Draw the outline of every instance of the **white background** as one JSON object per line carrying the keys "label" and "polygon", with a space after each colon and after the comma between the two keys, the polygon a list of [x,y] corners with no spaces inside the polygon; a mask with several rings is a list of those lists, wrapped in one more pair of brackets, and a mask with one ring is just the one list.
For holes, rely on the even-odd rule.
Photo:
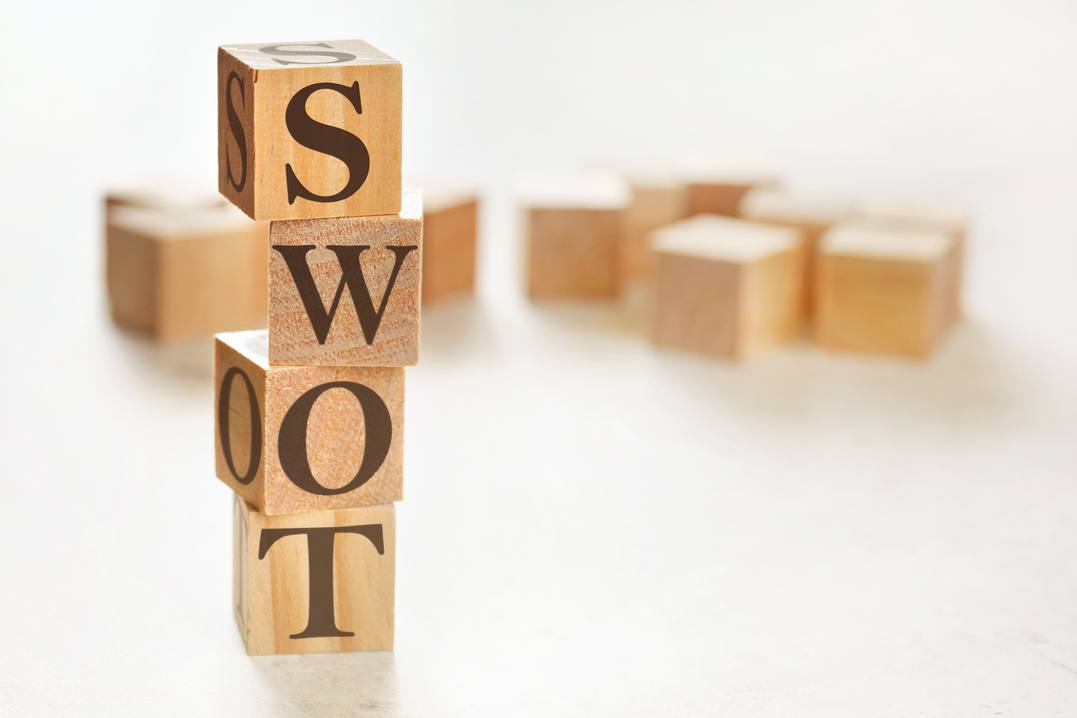
{"label": "white background", "polygon": [[[1077,289],[1077,4],[1061,1],[759,2],[339,2],[42,3],[9,0],[0,6],[0,253],[0,397],[0,715],[810,716],[1072,716],[1077,710]],[[231,616],[231,496],[213,474],[212,387],[203,347],[159,351],[111,328],[103,299],[100,192],[108,183],[170,173],[215,183],[215,46],[224,43],[351,38],[365,38],[405,63],[405,174],[475,181],[487,192],[479,298],[425,313],[422,362],[408,373],[406,501],[399,505],[397,647],[394,653],[247,658]],[[638,311],[600,306],[531,307],[520,295],[510,186],[515,175],[592,163],[673,160],[692,153],[780,160],[793,187],[962,201],[973,210],[966,324],[928,364],[828,355],[804,345],[739,368],[649,348]]]}

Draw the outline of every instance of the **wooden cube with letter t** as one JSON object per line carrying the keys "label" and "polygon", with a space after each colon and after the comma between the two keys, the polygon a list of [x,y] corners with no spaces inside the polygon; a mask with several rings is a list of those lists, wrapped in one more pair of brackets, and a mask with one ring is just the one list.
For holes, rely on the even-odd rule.
{"label": "wooden cube with letter t", "polygon": [[318,511],[277,516],[262,515],[237,496],[234,505],[234,614],[249,655],[359,651],[392,650],[394,637],[395,544],[395,507],[391,504],[330,511]]}
{"label": "wooden cube with letter t", "polygon": [[269,362],[274,365],[389,366],[414,365],[418,360],[423,220],[421,191],[404,191],[400,214],[309,220],[276,221],[271,224],[269,279]]}
{"label": "wooden cube with letter t", "polygon": [[221,46],[218,53],[219,190],[252,218],[259,220],[298,219],[398,213],[400,209],[402,70],[400,63],[361,40]]}
{"label": "wooden cube with letter t", "polygon": [[269,365],[266,334],[265,330],[219,334],[216,343],[216,475],[242,498],[266,515],[391,503],[402,498],[404,391],[404,369],[395,367],[324,366],[282,367]]}

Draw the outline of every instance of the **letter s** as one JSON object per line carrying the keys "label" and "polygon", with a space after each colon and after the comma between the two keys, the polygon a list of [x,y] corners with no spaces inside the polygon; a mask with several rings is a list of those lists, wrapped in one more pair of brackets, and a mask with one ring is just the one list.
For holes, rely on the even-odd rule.
{"label": "letter s", "polygon": [[322,90],[337,92],[350,101],[357,114],[362,114],[361,96],[358,82],[354,82],[350,87],[340,84],[324,82],[310,85],[297,92],[288,103],[285,114],[286,127],[295,141],[305,147],[341,160],[348,167],[349,179],[345,187],[335,194],[327,196],[318,195],[310,191],[300,182],[290,164],[286,164],[286,182],[289,206],[298,197],[322,203],[338,202],[352,196],[363,184],[369,172],[370,160],[368,149],[360,138],[342,129],[318,122],[307,114],[306,102],[315,93]]}
{"label": "letter s", "polygon": [[229,74],[226,83],[226,111],[229,125],[238,147],[241,166],[239,180],[234,179],[230,154],[225,150],[227,178],[236,192],[242,192],[247,178],[247,150],[244,130],[232,100],[232,85],[234,80],[238,84],[240,97],[245,109],[245,90],[243,81],[235,71]]}

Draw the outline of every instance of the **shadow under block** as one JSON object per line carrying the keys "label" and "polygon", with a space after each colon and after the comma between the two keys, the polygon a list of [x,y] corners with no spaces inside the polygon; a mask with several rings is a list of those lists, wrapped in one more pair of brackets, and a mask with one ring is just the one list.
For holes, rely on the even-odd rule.
{"label": "shadow under block", "polygon": [[652,336],[656,345],[740,360],[747,359],[799,337],[802,322],[803,245],[797,230],[762,225],[711,215],[699,215],[656,231],[651,237],[657,260],[657,289]]}
{"label": "shadow under block", "polygon": [[620,247],[622,239],[623,212],[630,202],[630,191],[624,181],[613,175],[587,175],[535,182],[525,187],[518,198],[526,215],[528,255],[527,266],[528,294],[531,299],[612,299],[619,295],[620,287]]}
{"label": "shadow under block", "polygon": [[818,259],[816,293],[815,341],[823,348],[865,353],[926,357],[932,352],[948,327],[947,312],[953,274],[951,265],[956,259],[956,244],[952,236],[941,232],[885,229],[856,226],[836,227],[823,236]]}
{"label": "shadow under block", "polygon": [[475,192],[424,191],[424,212],[422,274],[422,304],[428,305],[453,296],[473,293],[475,280],[479,201]]}
{"label": "shadow under block", "polygon": [[672,177],[655,175],[629,174],[628,179],[633,198],[623,214],[623,237],[621,256],[621,276],[624,281],[652,280],[654,272],[654,263],[648,236],[655,230],[688,217],[687,191],[685,186]]}
{"label": "shadow under block", "polygon": [[211,336],[218,332],[266,326],[267,224],[253,222],[229,205],[191,211],[162,211],[121,206],[110,210],[106,228],[106,278],[112,317],[118,325],[146,334],[164,342]]}
{"label": "shadow under block", "polygon": [[962,303],[964,279],[965,249],[969,220],[967,212],[962,207],[941,203],[875,199],[862,202],[856,214],[856,220],[859,224],[883,228],[940,231],[952,236],[955,241],[955,256],[952,264],[953,276],[950,281],[951,292],[947,299],[946,319],[947,325],[957,323],[963,314]]}
{"label": "shadow under block", "polygon": [[270,367],[266,352],[266,330],[218,335],[216,343],[215,400],[215,444],[217,476],[248,503],[267,515],[392,503],[402,499],[405,379],[403,368],[357,367]]}
{"label": "shadow under block", "polygon": [[405,190],[400,214],[308,220],[275,221],[271,223],[269,259],[269,361],[271,365],[313,366],[412,366],[418,361],[423,242],[422,194],[417,190]]}
{"label": "shadow under block", "polygon": [[218,168],[220,192],[255,220],[273,220],[392,214],[400,212],[401,182],[401,146],[402,64],[361,40],[346,40],[333,42],[235,45],[223,46],[218,51]]}
{"label": "shadow under block", "polygon": [[395,545],[395,508],[392,504],[357,508],[268,516],[260,513],[237,496],[234,500],[234,538],[233,595],[235,618],[249,655],[391,650],[394,642]]}
{"label": "shadow under block", "polygon": [[780,175],[776,171],[761,169],[716,168],[710,171],[694,171],[685,175],[687,211],[687,216],[702,214],[710,214],[734,217],[738,215],[738,208],[743,198],[751,191],[757,189],[774,189],[780,186]]}

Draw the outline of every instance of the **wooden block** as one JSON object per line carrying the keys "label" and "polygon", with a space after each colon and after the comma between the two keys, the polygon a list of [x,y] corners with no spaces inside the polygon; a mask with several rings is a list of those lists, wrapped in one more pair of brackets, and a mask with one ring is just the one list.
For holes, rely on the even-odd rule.
{"label": "wooden block", "polygon": [[216,344],[216,471],[219,478],[256,509],[269,515],[390,503],[401,499],[404,427],[404,370],[400,368],[360,367],[273,367],[268,363],[266,330],[218,334]]}
{"label": "wooden block", "polygon": [[444,189],[424,190],[424,213],[422,271],[422,303],[427,306],[446,298],[474,292],[479,205],[479,200],[475,191]]}
{"label": "wooden block", "polygon": [[815,340],[823,348],[859,352],[924,357],[933,352],[948,325],[947,314],[956,244],[952,235],[937,231],[884,229],[858,226],[839,226],[822,237],[817,267]]}
{"label": "wooden block", "polygon": [[612,174],[594,174],[532,181],[524,186],[519,195],[520,204],[526,215],[528,254],[528,294],[533,299],[581,298],[586,299],[615,298],[620,291],[620,250],[623,212],[630,202],[630,190],[622,179]]}
{"label": "wooden block", "polygon": [[802,322],[803,241],[796,230],[755,224],[712,215],[700,215],[653,232],[652,240],[657,260],[657,294],[652,333],[654,344],[739,360],[748,359],[774,347],[793,341],[799,334]]}
{"label": "wooden block", "polygon": [[738,208],[743,198],[751,191],[757,189],[775,189],[781,185],[780,173],[773,169],[758,167],[716,166],[686,170],[683,176],[686,187],[687,215],[710,214],[734,217],[738,215]]}
{"label": "wooden block", "polygon": [[234,500],[234,613],[249,655],[392,650],[394,639],[395,543],[395,508],[392,504],[357,508],[266,516],[236,496]]}
{"label": "wooden block", "polygon": [[119,206],[110,211],[106,229],[106,277],[112,317],[117,324],[167,342],[210,336],[217,332],[266,326],[267,224],[253,222],[230,206],[188,211],[163,211]]}
{"label": "wooden block", "polygon": [[359,39],[328,42],[236,45],[222,46],[218,53],[219,190],[253,219],[273,220],[392,214],[400,212],[401,182],[401,96],[402,70],[399,62]]}
{"label": "wooden block", "polygon": [[309,220],[273,221],[271,225],[269,272],[269,360],[271,365],[320,366],[412,366],[418,361],[423,241],[422,193],[414,189],[404,193],[400,214]]}
{"label": "wooden block", "polygon": [[856,205],[852,199],[838,196],[805,194],[775,190],[760,189],[747,193],[741,203],[738,215],[744,219],[798,229],[805,242],[805,276],[803,300],[807,314],[811,314],[815,267],[816,249],[821,235],[840,222],[850,220],[854,215]]}
{"label": "wooden block", "polygon": [[953,273],[950,283],[951,293],[947,298],[946,321],[948,325],[958,323],[963,313],[962,304],[966,239],[969,220],[967,212],[961,207],[943,203],[875,199],[861,202],[855,215],[856,222],[869,226],[888,228],[940,231],[951,235],[955,241],[954,257],[951,266]]}
{"label": "wooden block", "polygon": [[688,216],[687,187],[671,173],[647,172],[636,171],[625,173],[632,195],[631,202],[624,213],[623,239],[621,257],[621,279],[626,282],[639,280],[648,282],[654,278],[653,256],[649,242],[650,234],[655,230],[678,221]]}
{"label": "wooden block", "polygon": [[153,180],[140,184],[110,188],[105,195],[106,220],[114,209],[128,207],[185,213],[208,209],[215,209],[227,206],[227,201],[217,192],[207,191],[175,181],[167,180]]}

